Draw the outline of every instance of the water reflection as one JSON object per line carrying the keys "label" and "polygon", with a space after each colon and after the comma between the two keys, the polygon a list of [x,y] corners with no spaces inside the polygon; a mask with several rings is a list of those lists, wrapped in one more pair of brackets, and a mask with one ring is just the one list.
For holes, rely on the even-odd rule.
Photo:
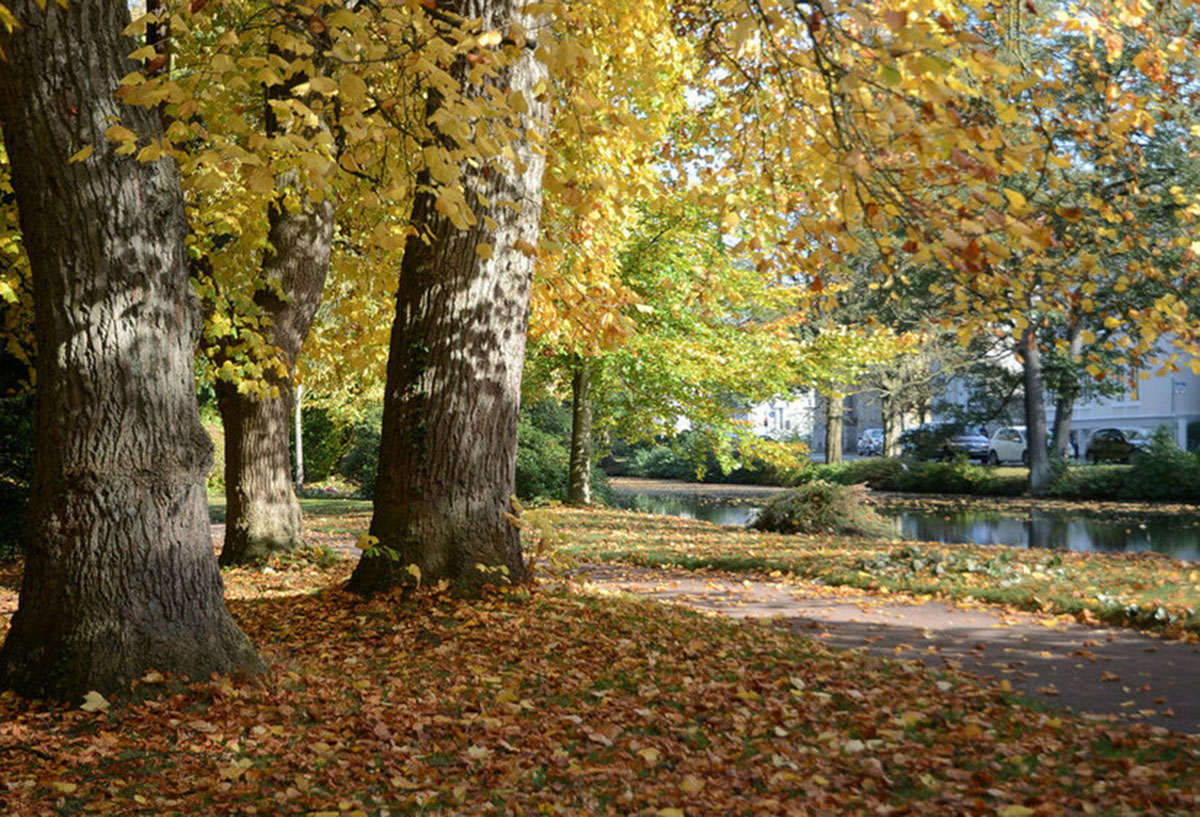
{"label": "water reflection", "polygon": [[1187,560],[1200,560],[1200,529],[1194,521],[1168,516],[1149,516],[1136,520],[1111,520],[1074,516],[1062,513],[1035,510],[1021,515],[970,511],[931,511],[904,509],[893,509],[882,512],[892,519],[899,536],[906,539],[947,543],[1002,544],[1018,547],[1061,548],[1080,551],[1117,552],[1154,551]]}
{"label": "water reflection", "polygon": [[[1135,520],[1114,520],[1074,516],[1063,513],[1037,510],[1016,514],[988,511],[881,508],[881,515],[891,520],[899,539],[948,543],[997,544],[1028,548],[1063,549],[1114,553],[1152,551],[1166,554],[1178,559],[1200,561],[1200,523],[1167,515],[1145,517]],[[719,524],[745,526],[753,520],[761,508],[686,496],[663,496],[643,494],[620,494],[617,498],[617,507],[656,514],[703,520]]]}
{"label": "water reflection", "polygon": [[668,496],[641,494],[617,494],[616,506],[623,509],[661,515],[666,515],[689,519],[696,519],[726,525],[744,526],[750,524],[762,508],[736,505],[726,501],[710,500],[692,496]]}

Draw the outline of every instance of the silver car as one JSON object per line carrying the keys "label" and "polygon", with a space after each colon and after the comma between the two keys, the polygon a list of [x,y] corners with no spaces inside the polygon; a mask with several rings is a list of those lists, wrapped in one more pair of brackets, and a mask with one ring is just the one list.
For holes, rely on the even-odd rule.
{"label": "silver car", "polygon": [[882,454],[883,444],[883,429],[879,428],[867,428],[862,431],[858,438],[856,445],[856,452],[861,456],[878,456]]}

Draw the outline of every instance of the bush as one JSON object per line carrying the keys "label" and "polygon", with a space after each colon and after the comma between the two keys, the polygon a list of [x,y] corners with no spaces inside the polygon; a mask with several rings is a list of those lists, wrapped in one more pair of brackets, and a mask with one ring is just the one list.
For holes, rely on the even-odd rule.
{"label": "bush", "polygon": [[1070,467],[1047,488],[1046,495],[1050,497],[1068,499],[1101,500],[1110,500],[1124,498],[1127,488],[1129,467],[1120,465],[1096,465],[1084,467]]}
{"label": "bush", "polygon": [[[553,400],[542,400],[521,408],[518,426],[518,445],[516,467],[516,495],[522,502],[567,501],[570,453],[571,413],[563,404]],[[591,486],[593,501],[603,504],[612,504],[614,495],[607,481],[607,474],[595,463],[591,469]]]}
{"label": "bush", "polygon": [[969,464],[965,461],[943,462],[906,461],[882,458],[873,458],[847,462],[828,464],[811,464],[800,477],[805,482],[821,480],[845,485],[864,484],[872,489],[921,493],[965,494],[989,496],[1018,496],[1027,492],[1027,480],[1022,476],[1001,476],[993,469]]}
{"label": "bush", "polygon": [[769,502],[750,527],[757,530],[789,534],[795,533],[848,535],[874,537],[891,535],[891,529],[866,500],[867,488],[861,485],[843,485],[817,480],[786,492]]}
{"label": "bush", "polygon": [[566,500],[567,478],[569,463],[569,451],[560,434],[545,430],[534,423],[534,417],[529,413],[522,411],[518,426],[518,444],[516,464],[516,494],[522,502],[533,502],[541,500]]}
{"label": "bush", "polygon": [[[796,468],[769,462],[759,457],[733,451],[727,454],[740,463],[728,472],[723,470],[710,438],[701,433],[682,432],[670,443],[660,443],[648,448],[634,449],[624,464],[624,472],[634,476],[657,479],[671,479],[712,484],[750,484],[787,486],[794,485],[799,481],[800,473]],[[773,446],[781,443],[767,441]],[[612,469],[606,469],[611,474],[616,474]],[[702,475],[697,479],[698,469]]]}
{"label": "bush", "polygon": [[629,463],[627,471],[634,476],[656,479],[696,480],[696,465],[691,459],[673,446],[666,444],[660,444],[651,448],[635,451]]}
{"label": "bush", "polygon": [[322,482],[335,472],[340,462],[349,452],[354,440],[355,428],[353,423],[322,407],[302,408],[302,424],[305,482]]}
{"label": "bush", "polygon": [[368,409],[362,418],[352,425],[346,451],[337,464],[337,472],[350,481],[358,485],[360,494],[365,498],[373,498],[375,485],[381,437],[382,405],[377,405]]}
{"label": "bush", "polygon": [[1132,455],[1124,496],[1131,498],[1148,499],[1168,499],[1188,501],[1200,500],[1200,452],[1188,452],[1179,448],[1174,439],[1172,429],[1162,425],[1154,433],[1146,451]]}

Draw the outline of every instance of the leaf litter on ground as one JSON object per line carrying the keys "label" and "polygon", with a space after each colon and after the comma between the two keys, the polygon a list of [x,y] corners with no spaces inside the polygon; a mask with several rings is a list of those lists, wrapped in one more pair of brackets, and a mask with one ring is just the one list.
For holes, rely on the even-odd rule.
{"label": "leaf litter on ground", "polygon": [[[1200,810],[1200,742],[1162,729],[1114,726],[1022,707],[1001,691],[985,689],[964,677],[827,649],[772,629],[737,624],[635,599],[579,597],[568,589],[522,588],[472,603],[430,593],[363,601],[340,590],[354,563],[344,559],[225,572],[230,608],[270,665],[269,673],[256,679],[219,678],[183,685],[151,672],[140,682],[152,697],[90,708],[55,706],[0,694],[0,798],[13,814],[585,814],[696,815],[723,814],[1193,814]],[[6,629],[18,571],[7,572],[0,630]]]}

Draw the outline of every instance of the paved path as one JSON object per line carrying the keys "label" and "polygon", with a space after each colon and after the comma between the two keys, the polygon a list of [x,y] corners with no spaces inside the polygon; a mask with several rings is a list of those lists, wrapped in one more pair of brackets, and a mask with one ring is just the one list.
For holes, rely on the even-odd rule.
{"label": "paved path", "polygon": [[1009,612],[981,606],[967,608],[944,602],[907,603],[861,592],[779,583],[727,574],[583,564],[575,575],[595,589],[618,590],[736,618],[775,619],[779,625],[833,647],[866,649],[871,654],[921,662],[931,668],[951,667],[1044,701],[1078,711],[1153,724],[1186,733],[1200,734],[1200,645],[1157,638],[1135,631],[1082,625],[1068,619]]}

